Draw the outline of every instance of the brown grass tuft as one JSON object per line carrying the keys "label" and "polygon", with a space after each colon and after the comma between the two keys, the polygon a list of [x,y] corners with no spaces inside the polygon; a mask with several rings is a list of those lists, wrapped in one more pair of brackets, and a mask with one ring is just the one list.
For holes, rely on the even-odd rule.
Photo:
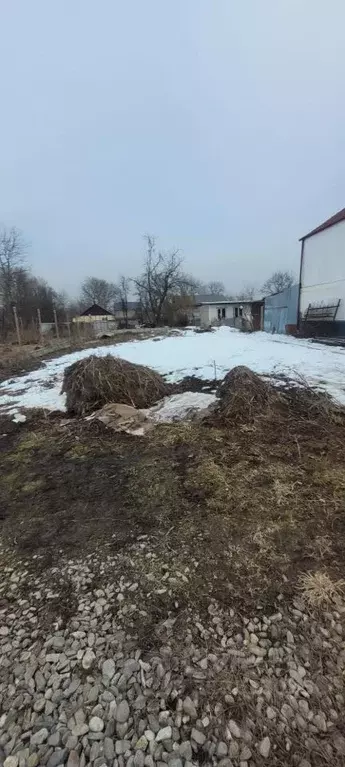
{"label": "brown grass tuft", "polygon": [[304,598],[311,607],[321,607],[336,602],[344,596],[345,581],[341,579],[334,582],[327,573],[323,571],[317,571],[313,573],[310,572],[302,574],[299,579],[299,588]]}

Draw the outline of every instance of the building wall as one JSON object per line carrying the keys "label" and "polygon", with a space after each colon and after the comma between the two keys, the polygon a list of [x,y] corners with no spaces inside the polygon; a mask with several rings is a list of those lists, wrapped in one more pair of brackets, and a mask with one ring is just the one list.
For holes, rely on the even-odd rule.
{"label": "building wall", "polygon": [[340,298],[340,304],[335,321],[345,321],[345,220],[331,227],[310,237],[304,241],[301,282],[300,311],[303,316],[309,304],[322,303],[336,303]]}
{"label": "building wall", "polygon": [[274,295],[266,297],[264,303],[264,328],[265,332],[269,332],[286,333],[286,325],[297,325],[298,299],[299,286],[295,285]]}

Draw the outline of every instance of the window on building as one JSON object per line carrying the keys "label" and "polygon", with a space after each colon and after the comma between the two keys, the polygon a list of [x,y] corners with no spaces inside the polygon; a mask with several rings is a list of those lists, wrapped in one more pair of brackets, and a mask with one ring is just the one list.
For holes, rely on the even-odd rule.
{"label": "window on building", "polygon": [[224,306],[222,309],[222,319],[225,319],[226,315],[226,310]]}
{"label": "window on building", "polygon": [[221,318],[221,310],[219,307],[217,310],[218,320],[222,319]]}
{"label": "window on building", "polygon": [[235,318],[242,317],[243,315],[243,307],[235,307]]}

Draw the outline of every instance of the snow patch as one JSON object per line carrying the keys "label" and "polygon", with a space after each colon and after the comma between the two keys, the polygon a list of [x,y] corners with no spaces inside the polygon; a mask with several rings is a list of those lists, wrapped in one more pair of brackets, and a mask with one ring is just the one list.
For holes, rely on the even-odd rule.
{"label": "snow patch", "polygon": [[134,363],[146,365],[167,376],[167,381],[176,382],[187,376],[195,375],[201,378],[221,380],[228,371],[238,365],[246,365],[255,372],[269,376],[273,374],[297,380],[302,377],[307,383],[327,392],[341,403],[345,405],[345,350],[339,347],[330,347],[287,336],[271,335],[261,332],[247,334],[222,326],[211,333],[196,334],[191,328],[176,336],[162,336],[158,344],[155,339],[125,342],[121,344],[102,346],[92,349],[86,349],[46,361],[40,369],[27,375],[3,382],[0,386],[0,407],[6,407],[15,412],[19,409],[37,407],[53,410],[65,410],[65,395],[61,394],[64,369],[76,361],[94,354],[98,356],[115,355]]}

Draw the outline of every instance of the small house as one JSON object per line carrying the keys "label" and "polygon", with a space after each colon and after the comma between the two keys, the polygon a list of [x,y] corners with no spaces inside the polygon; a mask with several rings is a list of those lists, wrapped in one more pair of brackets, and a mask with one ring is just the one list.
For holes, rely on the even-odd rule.
{"label": "small house", "polygon": [[116,329],[117,323],[113,314],[99,305],[95,303],[78,316],[73,318],[73,323],[84,325],[90,328],[95,334],[104,333],[108,333]]}
{"label": "small house", "polygon": [[262,328],[262,316],[263,300],[237,299],[229,299],[224,296],[206,295],[196,295],[192,312],[192,320],[196,325],[207,326],[214,324],[225,325],[232,327],[259,330]]}

